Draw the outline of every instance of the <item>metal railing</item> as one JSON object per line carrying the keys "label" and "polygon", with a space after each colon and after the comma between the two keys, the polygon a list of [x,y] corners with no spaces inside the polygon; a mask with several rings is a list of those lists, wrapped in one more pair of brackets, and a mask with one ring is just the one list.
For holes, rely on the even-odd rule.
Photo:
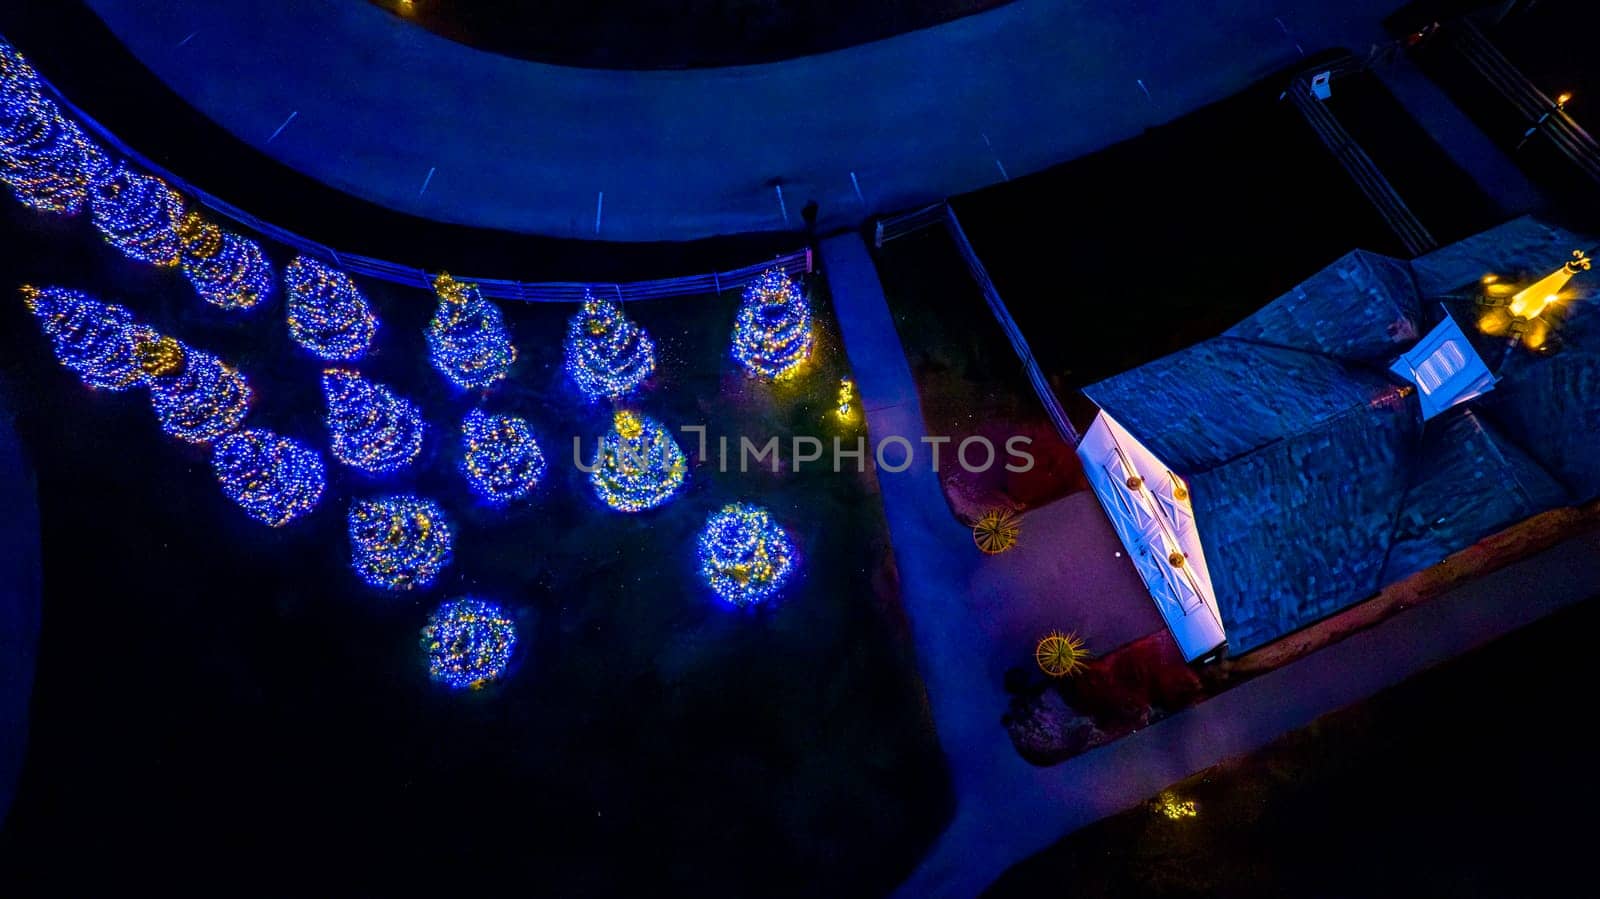
{"label": "metal railing", "polygon": [[[343,252],[266,221],[196,186],[139,152],[71,102],[62,92],[40,75],[40,82],[64,112],[71,114],[82,127],[132,163],[160,177],[189,198],[222,217],[296,251],[335,266],[348,273],[431,291],[433,274],[420,268],[359,254]],[[496,299],[523,302],[577,303],[588,292],[613,296],[623,301],[631,301],[714,293],[741,288],[775,266],[791,276],[813,271],[811,249],[800,249],[773,259],[719,272],[638,282],[531,282],[460,274],[457,279],[478,284],[484,295]]]}
{"label": "metal railing", "polygon": [[1329,72],[1336,76],[1362,71],[1362,65],[1351,56],[1327,66],[1321,66],[1293,78],[1285,92],[1313,130],[1410,253],[1415,257],[1438,247],[1438,242],[1404,201],[1373,161],[1320,99],[1312,93],[1311,81],[1316,73]]}
{"label": "metal railing", "polygon": [[881,248],[886,242],[944,223],[946,203],[940,202],[915,210],[879,219],[875,228],[875,246]]}
{"label": "metal railing", "polygon": [[1600,145],[1559,106],[1530,80],[1502,53],[1472,20],[1463,19],[1448,26],[1452,45],[1460,54],[1492,87],[1506,98],[1534,126],[1530,131],[1543,133],[1555,147],[1591,179],[1600,182]]}
{"label": "metal railing", "polygon": [[970,273],[978,285],[992,313],[1004,332],[1021,362],[1028,379],[1058,434],[1074,448],[1081,442],[1081,436],[1068,418],[1060,401],[1046,379],[1023,334],[1010,314],[985,268],[965,234],[953,209],[948,203],[943,206],[944,222]]}

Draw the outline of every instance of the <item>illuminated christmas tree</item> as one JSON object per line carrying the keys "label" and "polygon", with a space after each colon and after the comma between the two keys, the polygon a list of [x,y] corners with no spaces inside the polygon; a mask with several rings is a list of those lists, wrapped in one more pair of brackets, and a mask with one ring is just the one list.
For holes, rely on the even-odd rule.
{"label": "illuminated christmas tree", "polygon": [[629,393],[653,373],[655,366],[655,349],[653,341],[644,330],[625,317],[617,303],[587,295],[579,313],[570,320],[565,345],[567,373],[583,392],[591,398],[616,397]]}
{"label": "illuminated christmas tree", "polygon": [[325,489],[325,469],[317,452],[299,442],[264,429],[246,429],[222,438],[213,447],[213,469],[224,493],[253,518],[273,527],[279,527],[315,509]]}
{"label": "illuminated christmas tree", "polygon": [[603,437],[589,477],[596,494],[610,507],[625,512],[639,512],[658,507],[680,489],[686,479],[687,467],[685,455],[665,427],[653,419],[624,409],[614,414],[613,429]]}
{"label": "illuminated christmas tree", "polygon": [[781,590],[796,568],[797,560],[793,545],[786,531],[762,507],[746,504],[730,504],[711,516],[699,536],[698,552],[702,576],[718,595],[734,605],[747,606],[770,598]]}
{"label": "illuminated christmas tree", "polygon": [[0,99],[0,179],[10,187],[21,202],[35,210],[58,214],[74,214],[81,210],[89,198],[92,185],[106,175],[112,164],[106,153],[73,122],[63,116],[51,101],[41,96],[18,93]]}
{"label": "illuminated christmas tree", "polygon": [[747,287],[737,314],[733,343],[733,355],[751,375],[768,380],[776,380],[793,374],[809,358],[813,343],[811,312],[807,300],[798,286],[779,269],[769,269]]}
{"label": "illuminated christmas tree", "polygon": [[[245,378],[238,370],[207,353],[183,346],[170,338],[160,338],[155,341],[143,340],[135,347],[151,389],[151,403],[164,432],[177,439],[196,444],[210,443],[239,428],[247,414],[253,394]],[[173,363],[171,347],[178,347],[178,360]]]}
{"label": "illuminated christmas tree", "polygon": [[480,689],[503,676],[510,661],[517,639],[515,624],[497,605],[472,597],[464,597],[443,603],[430,617],[421,641],[427,655],[431,679],[455,689]]}
{"label": "illuminated christmas tree", "polygon": [[0,36],[0,101],[7,99],[13,94],[38,95],[41,86],[37,73],[18,50]]}
{"label": "illuminated christmas tree", "polygon": [[397,591],[429,587],[450,561],[453,536],[451,527],[438,503],[413,496],[395,496],[353,502],[348,515],[348,531],[352,546],[352,564],[358,575],[371,586]]}
{"label": "illuminated christmas tree", "polygon": [[274,273],[260,245],[250,240],[224,231],[197,212],[192,211],[184,215],[179,226],[182,270],[201,298],[212,305],[229,310],[249,309],[267,300],[271,295]]}
{"label": "illuminated christmas tree", "polygon": [[57,104],[44,94],[42,81],[20,53],[0,39],[0,181],[10,186],[22,203],[41,212],[76,214],[87,201],[90,186],[111,170],[111,160],[100,146],[86,135],[78,125],[63,115]]}
{"label": "illuminated christmas tree", "polygon": [[373,341],[377,326],[377,320],[368,301],[348,275],[328,267],[309,257],[301,256],[291,262],[284,273],[288,296],[287,313],[289,333],[297,343],[319,357],[331,361],[355,361],[365,354]]}
{"label": "illuminated christmas tree", "polygon": [[119,166],[112,174],[94,184],[90,191],[92,222],[109,243],[131,259],[164,267],[179,264],[181,250],[178,229],[184,212],[182,197],[159,178],[138,173],[125,166]]}
{"label": "illuminated christmas tree", "polygon": [[480,389],[489,387],[504,377],[517,357],[499,309],[483,297],[476,285],[456,281],[446,273],[435,278],[434,287],[440,302],[435,315],[427,327],[426,336],[433,365],[452,382],[463,389]]}
{"label": "illuminated christmas tree", "polygon": [[51,342],[55,356],[64,367],[74,372],[90,387],[118,391],[145,384],[145,377],[136,353],[136,343],[154,333],[136,322],[128,310],[118,305],[103,303],[79,292],[58,288],[38,289],[26,286],[21,290],[26,304]]}
{"label": "illuminated christmas tree", "polygon": [[391,472],[410,463],[421,451],[425,426],[420,409],[388,388],[347,369],[327,369],[322,375],[322,387],[327,407],[326,423],[330,432],[333,455],[345,464],[375,474]]}
{"label": "illuminated christmas tree", "polygon": [[522,498],[533,490],[546,473],[546,461],[526,420],[509,416],[492,416],[476,409],[469,412],[463,421],[462,430],[464,442],[463,471],[476,492],[492,503],[506,503]]}

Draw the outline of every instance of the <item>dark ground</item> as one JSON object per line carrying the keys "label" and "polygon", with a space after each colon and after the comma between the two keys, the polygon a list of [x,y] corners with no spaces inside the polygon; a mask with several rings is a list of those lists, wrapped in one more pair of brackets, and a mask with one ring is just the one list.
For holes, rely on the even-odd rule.
{"label": "dark ground", "polygon": [[1034,470],[1023,475],[1005,473],[1002,466],[981,474],[966,473],[957,466],[941,466],[941,484],[956,516],[970,523],[989,507],[1035,508],[1085,485],[1074,451],[1054,430],[1028,380],[1015,353],[968,272],[945,228],[936,226],[887,243],[875,253],[879,277],[918,388],[919,399],[929,434],[950,436],[954,447],[969,436],[982,435],[1001,448],[1012,434],[1031,437],[1030,451],[1036,457]]}
{"label": "dark ground", "polygon": [[[1523,134],[1532,123],[1457,54],[1446,34],[1422,44],[1412,54],[1422,68],[1544,192],[1553,206],[1552,213],[1580,220],[1600,204],[1600,185],[1586,176],[1541,134],[1523,142]],[[1479,23],[1488,39],[1541,90],[1552,98],[1566,91],[1574,95],[1566,111],[1593,136],[1600,118],[1600,70],[1594,65],[1594,43],[1586,29],[1576,25],[1592,15],[1591,4],[1577,0],[1541,0],[1495,25],[1488,19]]]}
{"label": "dark ground", "polygon": [[368,0],[442,36],[497,53],[554,64],[621,69],[666,69],[757,64],[839,49],[919,29],[1002,5],[1010,0],[808,0],[601,0],[580,4],[529,3],[524,0]]}
{"label": "dark ground", "polygon": [[[571,463],[573,433],[592,443],[609,417],[565,385],[559,344],[568,307],[505,306],[522,359],[485,406],[530,417],[550,462],[550,479],[533,502],[504,514],[474,503],[455,468],[455,428],[473,398],[451,393],[426,361],[420,332],[434,305],[430,294],[364,283],[380,314],[379,352],[360,367],[420,402],[432,428],[419,470],[376,481],[333,467],[329,492],[314,516],[278,531],[254,524],[219,493],[203,452],[162,437],[142,393],[93,394],[58,366],[13,289],[23,281],[78,287],[121,302],[187,341],[239,363],[258,393],[251,420],[325,447],[315,362],[288,343],[280,304],[233,316],[204,306],[177,274],[131,264],[97,241],[87,221],[33,216],[6,197],[1,206],[0,382],[38,472],[44,554],[44,621],[26,771],[0,843],[0,894],[92,894],[157,882],[170,890],[407,892],[509,885],[540,894],[832,895],[885,890],[908,871],[948,813],[943,769],[900,610],[881,510],[871,476],[691,471],[688,490],[661,510],[631,517],[602,508]],[[798,381],[768,390],[737,376],[726,346],[737,296],[699,297],[629,306],[660,344],[660,377],[638,405],[670,425],[706,422],[712,435],[834,433],[833,397],[845,364],[819,284],[820,360]],[[412,488],[441,500],[458,525],[456,561],[423,596],[367,590],[349,569],[343,518],[349,498]],[[803,554],[803,574],[782,602],[742,615],[707,593],[694,570],[693,538],[708,512],[733,499],[763,502],[790,528]],[[428,683],[417,634],[435,603],[469,591],[503,602],[521,629],[519,657],[507,682],[480,694],[452,694]]]}
{"label": "dark ground", "polygon": [[[1071,391],[1218,334],[1340,256],[1357,247],[1404,257],[1398,241],[1292,105],[1279,100],[1287,75],[1267,79],[1249,90],[1097,154],[959,198],[954,203],[965,229],[1039,361],[1073,410]],[[1362,76],[1339,84],[1336,113],[1428,226],[1438,228],[1441,239],[1463,236],[1497,223],[1486,202],[1374,80]]]}
{"label": "dark ground", "polygon": [[1173,795],[1196,803],[1196,817],[1172,821],[1150,808],[1135,809],[1081,830],[1009,872],[984,895],[991,897],[1062,895],[1102,897],[1411,895],[1465,897],[1586,895],[1591,878],[1589,810],[1599,798],[1591,774],[1593,751],[1574,713],[1587,707],[1589,636],[1600,623],[1600,603],[1592,601],[1564,611],[1277,741],[1259,753],[1209,770],[1172,787]]}

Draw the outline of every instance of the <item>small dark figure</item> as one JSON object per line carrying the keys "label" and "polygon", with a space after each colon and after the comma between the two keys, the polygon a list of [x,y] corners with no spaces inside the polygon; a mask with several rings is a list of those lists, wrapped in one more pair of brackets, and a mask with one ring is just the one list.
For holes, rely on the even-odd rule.
{"label": "small dark figure", "polygon": [[816,229],[819,211],[819,205],[813,198],[806,203],[801,212],[804,223],[808,241],[814,242],[816,235]]}

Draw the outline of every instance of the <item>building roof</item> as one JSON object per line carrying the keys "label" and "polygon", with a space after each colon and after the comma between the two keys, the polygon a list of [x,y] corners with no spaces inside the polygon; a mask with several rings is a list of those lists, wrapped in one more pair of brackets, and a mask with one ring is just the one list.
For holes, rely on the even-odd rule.
{"label": "building roof", "polygon": [[1224,334],[1085,389],[1089,396],[1187,481],[1229,644],[1235,653],[1256,647],[1344,608],[1482,538],[1538,511],[1600,495],[1600,457],[1592,446],[1600,427],[1600,302],[1585,302],[1599,277],[1574,280],[1574,301],[1562,303],[1561,348],[1556,353],[1504,352],[1504,343],[1476,344],[1500,379],[1493,391],[1423,421],[1416,389],[1386,368],[1448,314],[1475,323],[1475,300],[1483,275],[1494,273],[1521,283],[1543,274],[1594,241],[1535,220],[1521,219],[1408,263],[1363,252],[1348,254]]}

